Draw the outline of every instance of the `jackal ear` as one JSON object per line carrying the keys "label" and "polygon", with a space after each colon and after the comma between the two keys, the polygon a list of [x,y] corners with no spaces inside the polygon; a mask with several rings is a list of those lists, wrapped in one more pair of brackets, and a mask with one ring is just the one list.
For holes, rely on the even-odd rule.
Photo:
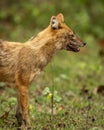
{"label": "jackal ear", "polygon": [[60,22],[64,22],[64,17],[62,13],[59,13],[56,17]]}
{"label": "jackal ear", "polygon": [[54,29],[58,29],[60,26],[59,20],[55,17],[57,16],[52,16],[51,19],[50,23],[53,30]]}

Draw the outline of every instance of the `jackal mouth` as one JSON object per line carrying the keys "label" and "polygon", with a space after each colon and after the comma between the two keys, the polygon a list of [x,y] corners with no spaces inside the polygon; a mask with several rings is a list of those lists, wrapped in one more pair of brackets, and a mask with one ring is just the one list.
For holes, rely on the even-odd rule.
{"label": "jackal mouth", "polygon": [[68,44],[66,49],[69,51],[79,52],[80,50],[81,49],[77,46],[69,44],[69,46]]}

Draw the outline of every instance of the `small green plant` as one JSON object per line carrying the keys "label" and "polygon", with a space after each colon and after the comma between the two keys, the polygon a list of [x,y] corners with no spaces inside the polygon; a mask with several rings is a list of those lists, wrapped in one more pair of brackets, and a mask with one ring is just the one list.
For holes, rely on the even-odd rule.
{"label": "small green plant", "polygon": [[56,102],[56,103],[61,101],[62,98],[59,96],[57,91],[55,89],[53,92],[48,88],[50,87],[46,87],[43,91],[42,94],[50,101],[53,97],[54,102]]}

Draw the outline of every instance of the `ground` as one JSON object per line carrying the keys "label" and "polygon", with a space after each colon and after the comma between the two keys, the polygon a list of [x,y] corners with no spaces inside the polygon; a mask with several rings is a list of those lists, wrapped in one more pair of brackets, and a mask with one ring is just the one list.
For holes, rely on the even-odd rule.
{"label": "ground", "polygon": [[[81,49],[80,53],[65,52],[65,51],[58,53],[51,63],[50,63],[38,78],[31,84],[29,96],[30,98],[30,105],[29,105],[31,121],[31,126],[33,130],[104,130],[104,56],[99,56],[99,51],[100,49],[96,41],[89,36],[87,36],[86,40],[88,44],[85,48]],[[16,130],[18,126],[15,118],[16,100],[16,88],[7,87],[7,85],[1,82],[0,87],[0,130]],[[54,103],[52,100],[52,96],[54,90]]]}

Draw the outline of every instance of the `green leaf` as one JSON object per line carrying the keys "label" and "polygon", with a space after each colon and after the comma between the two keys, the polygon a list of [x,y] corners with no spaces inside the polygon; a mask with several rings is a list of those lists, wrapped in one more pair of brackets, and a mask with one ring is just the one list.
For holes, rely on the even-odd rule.
{"label": "green leaf", "polygon": [[49,87],[47,87],[43,90],[42,94],[43,92],[43,95],[46,95],[50,93],[50,91]]}

